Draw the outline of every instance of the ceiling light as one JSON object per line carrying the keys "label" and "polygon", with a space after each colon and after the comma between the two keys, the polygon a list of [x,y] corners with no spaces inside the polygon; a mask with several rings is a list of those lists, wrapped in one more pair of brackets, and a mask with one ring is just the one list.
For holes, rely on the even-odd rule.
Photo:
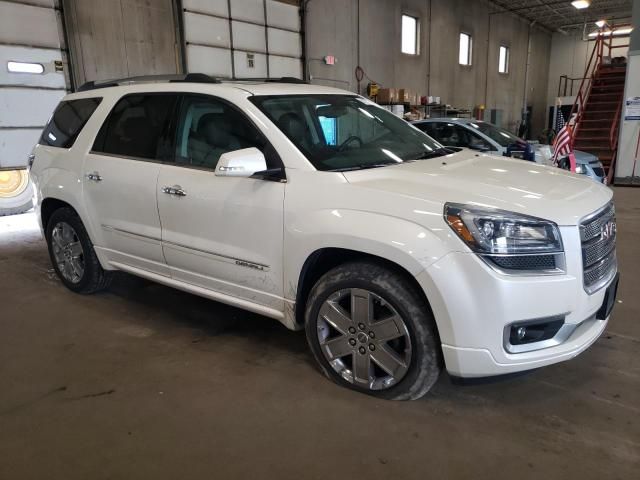
{"label": "ceiling light", "polygon": [[624,28],[612,31],[606,31],[602,32],[596,31],[589,34],[589,37],[597,37],[598,35],[607,36],[614,35],[612,36],[626,35],[630,34],[633,30],[633,28],[629,27],[631,28]]}
{"label": "ceiling light", "polygon": [[572,5],[577,9],[584,9],[589,7],[590,5],[590,0],[576,0],[572,2]]}
{"label": "ceiling light", "polygon": [[607,21],[605,20],[598,20],[600,21],[596,21],[595,23],[599,28],[603,28],[607,23]]}

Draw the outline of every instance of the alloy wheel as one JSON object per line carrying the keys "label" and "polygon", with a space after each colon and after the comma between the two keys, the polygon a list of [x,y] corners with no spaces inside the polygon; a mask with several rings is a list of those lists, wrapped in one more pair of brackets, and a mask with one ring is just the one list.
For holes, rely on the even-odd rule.
{"label": "alloy wheel", "polygon": [[85,269],[84,256],[84,252],[79,238],[76,232],[72,226],[65,222],[60,222],[53,228],[51,236],[51,242],[53,254],[60,273],[69,282],[76,284],[83,278]]}
{"label": "alloy wheel", "polygon": [[412,352],[411,339],[406,324],[397,310],[380,296],[370,291],[363,289],[352,288],[339,290],[328,297],[321,307],[317,319],[317,334],[322,353],[333,369],[344,379],[352,384],[372,390],[384,390],[396,384],[406,375],[410,365]]}

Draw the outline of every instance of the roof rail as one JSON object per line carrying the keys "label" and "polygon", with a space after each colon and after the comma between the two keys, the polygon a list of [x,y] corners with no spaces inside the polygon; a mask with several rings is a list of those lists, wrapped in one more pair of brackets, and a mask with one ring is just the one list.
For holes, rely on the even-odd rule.
{"label": "roof rail", "polygon": [[307,84],[309,83],[299,78],[293,77],[267,78],[266,77],[252,78],[237,78],[237,77],[230,80],[231,81],[242,81],[255,82],[276,83],[280,83],[303,84]]}
{"label": "roof rail", "polygon": [[202,73],[190,73],[186,74],[162,75],[137,76],[118,79],[99,81],[94,81],[86,82],[75,91],[80,92],[128,84],[144,83],[163,82],[179,82],[202,83],[221,83],[219,79]]}

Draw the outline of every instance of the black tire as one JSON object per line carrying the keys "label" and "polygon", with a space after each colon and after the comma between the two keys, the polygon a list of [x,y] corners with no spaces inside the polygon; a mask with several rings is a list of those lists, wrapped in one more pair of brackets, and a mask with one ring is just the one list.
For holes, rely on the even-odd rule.
{"label": "black tire", "polygon": [[33,185],[30,180],[25,190],[13,197],[7,198],[0,198],[0,217],[24,213],[32,209],[34,204],[33,201],[34,192]]}
{"label": "black tire", "polygon": [[[74,292],[82,294],[92,294],[108,288],[111,282],[112,277],[112,273],[103,269],[95,252],[93,245],[81,220],[75,211],[72,208],[66,207],[57,210],[52,214],[45,228],[45,236],[52,265],[63,284],[69,289]],[[52,241],[52,234],[55,227],[60,223],[65,223],[71,226],[75,232],[79,241],[82,246],[82,253],[84,265],[84,270],[80,279],[76,282],[69,281],[62,273],[56,260],[54,255]]]}
{"label": "black tire", "polygon": [[[352,262],[334,268],[320,278],[309,294],[305,314],[305,327],[307,340],[315,358],[325,375],[339,385],[377,397],[392,400],[412,400],[420,398],[428,392],[437,380],[441,370],[442,358],[440,343],[433,315],[425,300],[411,283],[402,275],[380,264],[373,262]],[[345,289],[363,289],[373,293],[393,307],[400,316],[409,334],[412,352],[408,369],[402,378],[388,388],[374,389],[364,387],[344,378],[331,365],[322,350],[319,337],[319,311],[330,297]],[[355,350],[353,356],[351,361],[355,362]]]}

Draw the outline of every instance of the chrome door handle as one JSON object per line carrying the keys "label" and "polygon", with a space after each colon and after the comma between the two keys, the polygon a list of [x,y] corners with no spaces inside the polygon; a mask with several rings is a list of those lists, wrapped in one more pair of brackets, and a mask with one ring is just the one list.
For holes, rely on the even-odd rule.
{"label": "chrome door handle", "polygon": [[86,176],[86,178],[92,181],[98,182],[102,181],[102,178],[98,172],[91,172],[93,173],[88,173]]}
{"label": "chrome door handle", "polygon": [[166,186],[162,188],[162,192],[166,194],[183,197],[187,195],[185,191],[182,187],[178,185],[175,185],[171,187]]}

